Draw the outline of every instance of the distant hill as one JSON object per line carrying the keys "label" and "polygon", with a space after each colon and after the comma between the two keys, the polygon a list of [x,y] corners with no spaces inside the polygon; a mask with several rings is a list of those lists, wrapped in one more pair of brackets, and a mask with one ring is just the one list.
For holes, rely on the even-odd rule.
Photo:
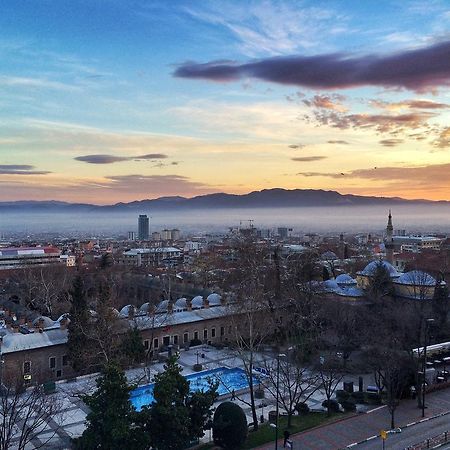
{"label": "distant hill", "polygon": [[0,202],[0,212],[108,212],[161,210],[175,211],[180,209],[185,210],[237,208],[255,208],[304,207],[327,207],[344,205],[349,206],[391,205],[404,204],[429,204],[450,205],[449,201],[433,201],[421,199],[413,200],[408,200],[396,197],[385,197],[363,196],[348,194],[341,194],[335,191],[313,190],[305,190],[301,189],[289,190],[277,188],[251,192],[243,195],[221,193],[217,193],[187,198],[178,196],[144,200],[103,206],[89,204],[73,203],[54,201],[30,201]]}

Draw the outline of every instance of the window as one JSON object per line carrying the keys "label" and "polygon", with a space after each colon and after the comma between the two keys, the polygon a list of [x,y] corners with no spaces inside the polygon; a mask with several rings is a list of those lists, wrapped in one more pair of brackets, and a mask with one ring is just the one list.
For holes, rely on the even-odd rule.
{"label": "window", "polygon": [[228,334],[232,334],[232,326],[229,326],[228,329]]}
{"label": "window", "polygon": [[56,357],[50,357],[49,360],[49,365],[50,369],[55,369],[56,367]]}
{"label": "window", "polygon": [[204,329],[203,336],[204,340],[207,340],[208,338],[208,330],[206,329]]}
{"label": "window", "polygon": [[143,341],[144,349],[147,350],[149,349],[149,340],[145,340]]}
{"label": "window", "polygon": [[158,338],[154,338],[154,345],[153,345],[156,350],[159,346],[159,342]]}
{"label": "window", "polygon": [[215,338],[216,334],[216,330],[217,329],[213,328],[211,330],[211,337],[214,338]]}
{"label": "window", "polygon": [[163,339],[163,345],[166,346],[170,345],[170,336],[164,336]]}
{"label": "window", "polygon": [[225,329],[222,325],[220,328],[220,336],[224,336],[225,332]]}
{"label": "window", "polygon": [[56,373],[56,377],[59,378],[62,376],[62,370],[57,370]]}
{"label": "window", "polygon": [[185,332],[183,336],[183,341],[184,343],[188,343],[189,339],[189,333],[187,332]]}
{"label": "window", "polygon": [[25,361],[23,364],[23,370],[24,374],[27,374],[31,373],[31,361]]}
{"label": "window", "polygon": [[62,366],[67,366],[68,364],[68,357],[67,355],[63,355],[62,358]]}
{"label": "window", "polygon": [[194,340],[198,341],[199,340],[199,336],[198,331],[195,331],[194,334]]}
{"label": "window", "polygon": [[174,345],[178,345],[179,336],[178,335],[174,335],[173,338],[173,343]]}

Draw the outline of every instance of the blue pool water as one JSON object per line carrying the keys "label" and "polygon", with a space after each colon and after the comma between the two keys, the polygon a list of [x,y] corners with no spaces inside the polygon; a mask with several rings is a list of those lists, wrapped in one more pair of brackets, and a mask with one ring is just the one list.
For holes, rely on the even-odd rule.
{"label": "blue pool water", "polygon": [[[220,382],[217,391],[219,396],[231,393],[232,390],[239,391],[237,390],[248,388],[248,381],[243,370],[239,368],[230,368],[223,367],[192,374],[184,377],[190,382],[190,392],[205,390],[209,389],[208,380]],[[135,389],[130,393],[130,398],[131,402],[138,412],[143,406],[150,405],[154,400],[153,393],[154,383],[142,386]],[[254,376],[253,382],[258,385],[259,381]]]}

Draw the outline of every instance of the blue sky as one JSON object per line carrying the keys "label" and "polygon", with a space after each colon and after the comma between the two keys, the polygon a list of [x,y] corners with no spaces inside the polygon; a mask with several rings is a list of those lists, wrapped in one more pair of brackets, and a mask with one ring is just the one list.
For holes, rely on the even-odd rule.
{"label": "blue sky", "polygon": [[[446,1],[216,1],[40,1],[2,1],[0,19],[0,200],[27,199],[52,199],[105,203],[170,195],[193,195],[221,191],[241,193],[269,187],[335,189],[342,192],[449,199],[450,133],[448,126],[449,82],[450,70],[444,60],[440,78],[421,73],[411,82],[395,73],[378,83],[372,69],[369,77],[358,78],[354,73],[361,64],[381,60],[380,72],[392,65],[391,55],[411,55],[416,61],[440,51],[445,57],[450,39],[450,4]],[[319,58],[318,64],[311,66],[307,81],[297,78],[289,84],[264,71],[280,57],[280,71],[303,69],[309,58]],[[211,77],[209,70],[237,70],[237,77],[217,80]],[[356,61],[352,67],[337,76],[342,65],[350,59]],[[326,77],[327,83],[311,87],[311,80]],[[332,70],[321,69],[332,60]],[[257,71],[247,68],[257,62]],[[293,59],[297,67],[285,65]],[[411,175],[418,181],[411,187]]]}

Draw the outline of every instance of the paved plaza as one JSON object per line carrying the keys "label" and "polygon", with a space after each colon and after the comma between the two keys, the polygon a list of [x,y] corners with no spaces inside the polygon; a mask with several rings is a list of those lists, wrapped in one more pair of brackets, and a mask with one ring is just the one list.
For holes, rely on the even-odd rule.
{"label": "paved plaza", "polygon": [[[85,427],[85,421],[88,409],[80,399],[80,395],[95,391],[97,374],[81,377],[74,381],[61,381],[56,384],[56,392],[50,395],[62,405],[61,412],[48,420],[44,431],[26,450],[32,450],[42,442],[48,441],[45,446],[46,449],[70,449],[70,439],[81,435]],[[339,422],[300,434],[293,437],[295,449],[338,449],[376,434],[382,429],[388,429],[389,417],[386,407],[379,407],[371,410],[366,406],[358,406],[359,414]],[[242,361],[229,349],[220,350],[207,346],[181,350],[178,363],[183,367],[183,375],[194,373],[193,368],[198,359],[205,371],[222,367],[233,368],[242,366]],[[155,363],[147,368],[142,367],[126,370],[128,381],[140,385],[148,383],[155,374],[163,371],[163,363]],[[429,395],[429,407],[426,412],[428,416],[450,410],[450,390]],[[414,401],[403,401],[397,412],[397,421],[400,426],[419,418],[420,412]],[[266,398],[257,400],[258,416],[264,415],[266,421],[269,411],[275,409],[275,400],[266,394]],[[248,422],[252,422],[251,411],[249,405],[249,394],[244,394],[233,401],[240,405],[246,414]],[[307,402],[311,409],[322,409],[321,404],[324,399],[324,394],[318,390]],[[206,442],[213,440],[209,430],[201,441]],[[358,376],[346,376],[343,380],[357,382]],[[373,383],[371,376],[366,375],[364,381],[366,386]],[[271,449],[273,445],[265,445],[261,449]],[[259,355],[260,361],[268,356]],[[376,448],[370,446],[361,448]]]}

